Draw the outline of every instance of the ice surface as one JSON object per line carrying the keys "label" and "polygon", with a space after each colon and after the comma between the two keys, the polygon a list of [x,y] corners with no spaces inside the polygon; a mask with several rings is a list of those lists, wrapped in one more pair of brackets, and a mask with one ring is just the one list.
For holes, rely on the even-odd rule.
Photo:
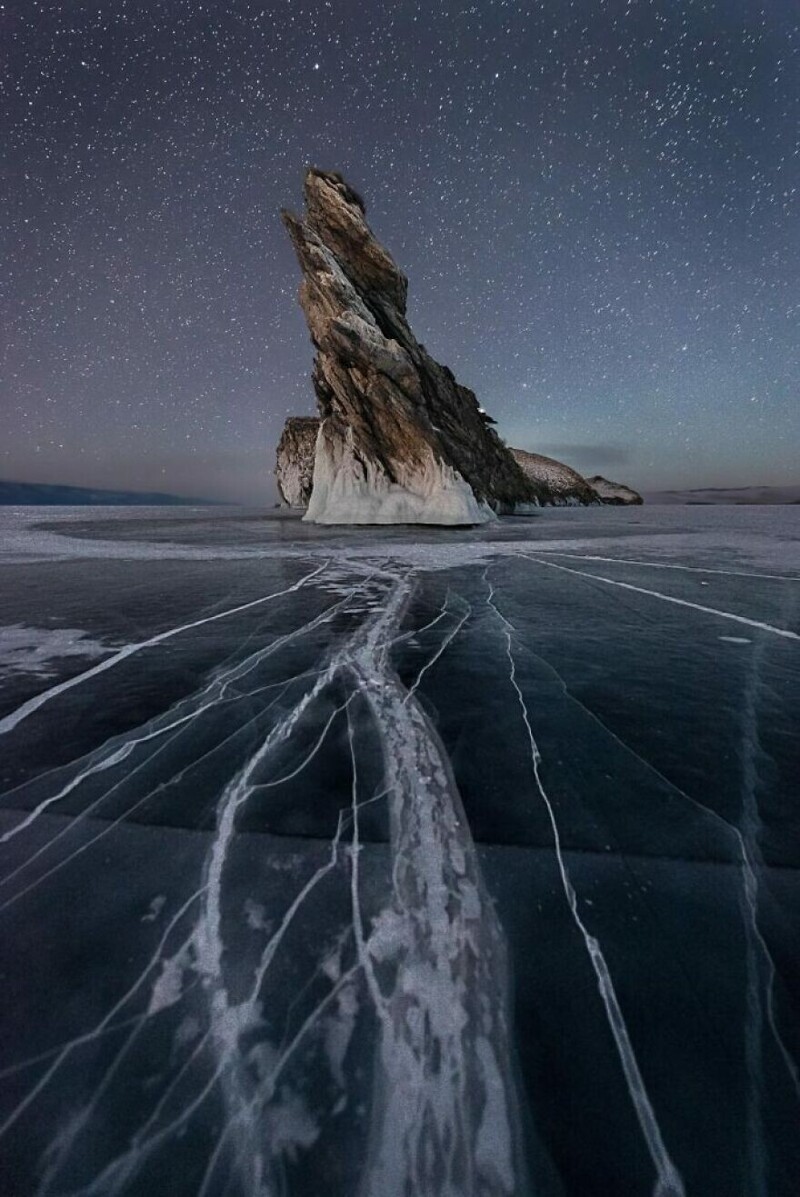
{"label": "ice surface", "polygon": [[372,1195],[605,1197],[794,1195],[800,1154],[798,942],[800,829],[797,711],[800,707],[800,512],[796,509],[640,508],[547,509],[473,529],[324,528],[292,516],[228,510],[0,512],[0,622],[11,646],[0,682],[0,919],[4,920],[0,1033],[0,1191],[11,1194]]}

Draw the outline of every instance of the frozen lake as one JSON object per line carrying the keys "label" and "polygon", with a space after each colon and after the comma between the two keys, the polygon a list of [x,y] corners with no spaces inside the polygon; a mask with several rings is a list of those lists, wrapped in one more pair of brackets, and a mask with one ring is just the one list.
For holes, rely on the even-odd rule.
{"label": "frozen lake", "polygon": [[649,507],[551,510],[474,530],[316,528],[285,514],[226,509],[0,509],[0,1044],[0,1192],[6,1195],[441,1197],[795,1197],[800,1166],[800,736],[800,508]]}

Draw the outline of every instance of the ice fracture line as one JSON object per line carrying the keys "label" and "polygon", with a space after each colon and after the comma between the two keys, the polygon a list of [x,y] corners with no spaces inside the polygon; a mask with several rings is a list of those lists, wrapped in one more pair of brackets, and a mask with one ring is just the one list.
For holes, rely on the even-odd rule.
{"label": "ice fracture line", "polygon": [[[415,695],[410,699],[391,664],[392,633],[411,598],[411,581],[400,576],[381,613],[352,647],[346,662],[381,741],[389,804],[393,886],[390,903],[365,927],[359,892],[358,776],[354,725],[349,725],[353,773],[351,905],[356,945],[378,1021],[379,1045],[369,1153],[363,1191],[394,1197],[410,1192],[441,1197],[501,1197],[525,1190],[518,1130],[517,1095],[510,1059],[506,1011],[508,1002],[504,938],[493,909],[484,892],[475,850],[445,752]],[[451,644],[455,629],[444,639]]]}
{"label": "ice fracture line", "polygon": [[488,577],[488,567],[484,574],[489,591],[487,602],[501,624],[506,643],[510,682],[516,694],[530,746],[532,769],[536,787],[547,811],[553,834],[555,852],[562,885],[573,920],[583,939],[595,974],[611,1032],[614,1039],[632,1102],[657,1174],[654,1197],[686,1197],[683,1181],[666,1148],[656,1116],[642,1077],[608,967],[598,940],[589,932],[580,915],[577,896],[563,853],[560,832],[554,809],[541,780],[540,767],[541,756],[532,729],[527,705],[516,677],[516,662],[512,645],[512,635],[517,629],[500,611],[494,601],[494,587]]}
{"label": "ice fracture line", "polygon": [[651,568],[673,570],[731,577],[738,577],[795,582],[800,581],[800,577],[793,575],[783,575],[733,570],[726,570],[668,562],[659,562],[611,557],[589,554],[570,553],[542,547],[536,550],[541,555],[561,557],[574,560],[613,563],[626,564]]}
{"label": "ice fracture line", "polygon": [[655,598],[667,602],[723,618],[782,637],[800,642],[800,634],[729,612],[695,603],[676,597],[591,573],[570,568],[523,553],[516,554],[527,560],[547,567],[590,579]]}
{"label": "ice fracture line", "polygon": [[134,654],[188,631],[229,617],[299,590],[328,568],[330,562],[326,561],[290,587],[195,621],[169,629],[143,641],[128,645],[88,670],[54,686],[29,700],[0,720],[0,734],[7,734],[21,722],[55,697],[110,669]]}
{"label": "ice fracture line", "polygon": [[[292,642],[321,626],[333,615],[344,609],[361,587],[356,587],[341,600],[327,608],[306,624],[279,637],[215,677],[198,693],[182,700],[171,712],[157,717],[141,730],[141,734],[130,736],[114,747],[108,743],[91,755],[89,764],[59,791],[45,799],[18,824],[0,836],[0,845],[13,838],[35,821],[51,806],[65,797],[89,777],[109,769],[122,762],[140,745],[164,735],[175,728],[194,721],[206,712],[217,708],[224,703],[236,702],[269,688],[277,688],[283,682],[277,682],[256,691],[247,691],[228,696],[228,688],[252,672],[259,665]],[[0,881],[2,885],[15,874],[10,874]],[[10,791],[3,796],[6,800],[15,791]],[[362,585],[371,581],[368,577]]]}

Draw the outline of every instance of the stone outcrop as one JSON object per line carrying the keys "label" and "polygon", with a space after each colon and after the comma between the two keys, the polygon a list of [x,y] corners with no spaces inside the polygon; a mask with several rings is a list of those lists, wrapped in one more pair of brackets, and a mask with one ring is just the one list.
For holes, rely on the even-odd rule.
{"label": "stone outcrop", "polygon": [[611,505],[640,505],[644,502],[642,496],[631,488],[619,483],[608,480],[597,474],[588,480],[589,485],[594,489],[604,504]]}
{"label": "stone outcrop", "polygon": [[413,335],[406,318],[407,279],[367,226],[363,201],[340,175],[311,169],[305,179],[306,217],[282,213],[302,270],[300,300],[316,352],[312,377],[322,419],[316,444],[313,484],[306,519],[322,523],[391,523],[476,524],[493,519],[496,513],[547,501],[547,487],[527,477],[480,408],[473,392],[458,383],[450,370],[435,361]]}
{"label": "stone outcrop", "polygon": [[[308,507],[312,489],[316,442],[321,421],[319,417],[289,417],[286,422],[278,445],[276,473],[279,491],[284,502],[291,506],[302,508]],[[513,448],[509,451],[537,490],[536,506],[578,506],[599,505],[605,501],[587,480],[569,466],[547,456]],[[623,502],[620,498],[610,502]]]}
{"label": "stone outcrop", "polygon": [[277,447],[276,477],[278,489],[283,502],[293,507],[307,508],[312,491],[315,447],[319,425],[318,417],[289,417],[286,422]]}
{"label": "stone outcrop", "polygon": [[593,487],[574,469],[550,457],[513,448],[511,452],[528,478],[538,486],[546,488],[547,494],[546,505],[571,506],[598,505],[601,501]]}

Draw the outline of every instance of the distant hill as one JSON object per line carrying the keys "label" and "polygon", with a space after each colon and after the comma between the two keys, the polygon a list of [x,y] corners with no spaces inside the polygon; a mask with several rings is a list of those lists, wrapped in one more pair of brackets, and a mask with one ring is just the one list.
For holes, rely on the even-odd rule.
{"label": "distant hill", "polygon": [[761,486],[733,488],[702,488],[653,492],[646,494],[647,501],[652,504],[719,505],[773,505],[800,504],[800,485],[792,486]]}
{"label": "distant hill", "polygon": [[598,495],[586,479],[570,467],[561,462],[547,456],[511,447],[510,451],[528,478],[545,492],[540,500],[545,505],[567,506],[580,505],[593,505],[598,503]]}
{"label": "distant hill", "polygon": [[25,483],[0,480],[0,506],[109,506],[113,505],[128,506],[187,506],[213,504],[212,500],[189,498],[155,492],[140,492],[118,491],[48,484]]}

